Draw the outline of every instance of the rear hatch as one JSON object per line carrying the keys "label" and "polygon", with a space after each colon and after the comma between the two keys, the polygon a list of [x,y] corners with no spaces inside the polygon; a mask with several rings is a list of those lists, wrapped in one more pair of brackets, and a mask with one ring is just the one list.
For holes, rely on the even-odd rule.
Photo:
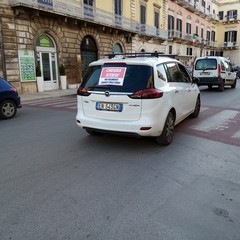
{"label": "rear hatch", "polygon": [[194,69],[193,77],[204,78],[217,78],[218,76],[218,67],[217,60],[215,59],[208,58],[204,58],[202,59],[198,59],[195,64]]}
{"label": "rear hatch", "polygon": [[96,118],[110,120],[137,120],[141,117],[142,103],[142,93],[148,89],[153,86],[153,70],[151,66],[146,65],[142,65],[119,63],[107,63],[109,64],[90,66],[80,87],[78,90],[78,94],[81,98],[81,102],[84,115]]}

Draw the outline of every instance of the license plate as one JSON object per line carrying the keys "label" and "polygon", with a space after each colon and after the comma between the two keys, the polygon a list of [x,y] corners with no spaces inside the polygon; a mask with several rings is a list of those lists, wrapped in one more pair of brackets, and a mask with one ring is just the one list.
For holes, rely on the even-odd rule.
{"label": "license plate", "polygon": [[210,75],[210,72],[203,72],[201,73],[199,74],[201,75]]}
{"label": "license plate", "polygon": [[101,102],[97,102],[96,105],[96,109],[98,110],[113,111],[117,112],[121,112],[123,107],[122,108],[122,104],[114,103]]}

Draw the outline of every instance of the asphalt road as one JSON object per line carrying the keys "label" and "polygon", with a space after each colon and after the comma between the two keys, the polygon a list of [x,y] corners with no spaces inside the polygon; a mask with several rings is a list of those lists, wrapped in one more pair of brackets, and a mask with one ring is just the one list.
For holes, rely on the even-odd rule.
{"label": "asphalt road", "polygon": [[[158,146],[152,139],[137,139],[114,136],[90,136],[75,125],[75,110],[68,111],[64,108],[54,108],[49,105],[41,107],[34,105],[24,105],[14,120],[0,121],[0,240],[42,240],[69,239],[80,240],[84,239],[99,240],[204,240],[240,240],[240,146],[198,134],[200,123],[209,116],[202,111],[199,119],[193,120],[189,119],[178,126],[173,143],[167,147]],[[236,89],[226,89],[222,94],[214,89],[209,91],[201,87],[203,110],[216,108],[222,111],[231,111],[240,112],[240,83]],[[229,124],[233,124],[239,128],[239,113],[233,122],[229,120]],[[198,130],[188,128],[189,125],[198,126]]]}

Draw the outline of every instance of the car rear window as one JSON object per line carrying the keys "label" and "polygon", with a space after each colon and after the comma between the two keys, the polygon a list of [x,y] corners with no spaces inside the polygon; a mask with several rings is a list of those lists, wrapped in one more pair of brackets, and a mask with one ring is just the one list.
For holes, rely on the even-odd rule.
{"label": "car rear window", "polygon": [[216,70],[217,68],[217,60],[215,59],[199,59],[198,61],[197,59],[195,66],[195,70]]}
{"label": "car rear window", "polygon": [[150,66],[138,65],[116,64],[108,64],[100,66],[90,66],[84,78],[83,82],[81,86],[90,91],[106,91],[106,90],[114,92],[128,92],[132,93],[144,89],[154,87],[153,80],[153,68]]}

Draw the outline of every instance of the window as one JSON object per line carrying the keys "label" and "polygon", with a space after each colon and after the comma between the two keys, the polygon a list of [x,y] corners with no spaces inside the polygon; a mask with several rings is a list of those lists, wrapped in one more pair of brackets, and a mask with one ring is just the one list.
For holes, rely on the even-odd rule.
{"label": "window", "polygon": [[210,50],[210,56],[214,56],[215,55],[213,50]]}
{"label": "window", "polygon": [[237,31],[227,31],[229,32],[225,32],[224,42],[227,42],[225,43],[230,42],[236,42],[237,38]]}
{"label": "window", "polygon": [[122,15],[122,0],[114,0],[115,8],[115,14],[120,15]]}
{"label": "window", "polygon": [[223,51],[216,51],[215,57],[216,56],[223,56]]}
{"label": "window", "polygon": [[205,37],[204,36],[204,30],[205,29],[201,28],[201,38]]}
{"label": "window", "polygon": [[157,66],[157,73],[159,78],[164,81],[167,81],[167,77],[165,69],[163,64],[161,64]]}
{"label": "window", "polygon": [[216,36],[215,31],[212,31],[211,34],[211,41],[214,41],[215,43],[215,34]]}
{"label": "window", "polygon": [[196,27],[196,32],[195,32],[198,37],[198,33],[199,29],[197,25]]}
{"label": "window", "polygon": [[159,18],[160,20],[159,12],[155,10],[154,13],[154,25],[158,30],[159,26]]}
{"label": "window", "polygon": [[146,6],[145,5],[141,5],[140,8],[140,16],[141,30],[143,32],[145,32],[146,16]]}
{"label": "window", "polygon": [[206,36],[207,41],[210,41],[210,31],[207,31]]}
{"label": "window", "polygon": [[93,18],[94,16],[93,9],[93,5],[94,1],[92,0],[84,0],[84,16],[89,18]]}
{"label": "window", "polygon": [[227,20],[231,20],[229,21],[233,20],[236,20],[237,18],[237,10],[229,10],[231,11],[227,11]]}
{"label": "window", "polygon": [[186,23],[186,32],[187,34],[191,34],[191,24],[190,23]]}
{"label": "window", "polygon": [[174,17],[170,15],[168,15],[168,26],[169,34],[168,32],[169,37],[172,37],[174,34]]}
{"label": "window", "polygon": [[177,19],[177,30],[179,34],[178,38],[179,37],[182,37],[182,20],[178,18]]}
{"label": "window", "polygon": [[122,15],[121,17],[122,13],[122,0],[114,0],[114,6],[115,10],[114,8],[115,16],[115,23],[117,26],[121,26],[122,24]]}
{"label": "window", "polygon": [[171,45],[169,45],[169,54],[172,54],[172,51],[173,49]]}
{"label": "window", "polygon": [[187,51],[187,55],[192,55],[192,48],[189,48],[188,46]]}
{"label": "window", "polygon": [[170,15],[168,15],[168,29],[170,30],[174,30],[174,17]]}
{"label": "window", "polygon": [[217,60],[215,59],[201,59],[197,60],[197,61],[195,65],[195,70],[207,70],[205,69],[212,70],[216,70],[217,68]]}
{"label": "window", "polygon": [[123,51],[121,45],[119,43],[115,43],[117,44],[114,44],[113,48],[113,52],[116,53],[122,53]]}
{"label": "window", "polygon": [[[148,88],[153,87],[153,68],[149,66],[141,65],[119,64],[106,64],[108,65],[97,66],[93,66],[89,67],[83,81],[82,86],[88,90],[96,91],[101,91],[105,92],[107,90],[106,89],[112,92],[136,92],[136,91]],[[106,85],[105,84],[106,88],[101,85],[99,85],[99,79],[103,68],[107,69],[116,68],[124,68],[126,72],[124,78],[123,85]]]}
{"label": "window", "polygon": [[187,71],[181,64],[175,63],[168,63],[166,64],[168,77],[168,82],[191,82],[191,80]]}
{"label": "window", "polygon": [[219,16],[219,20],[223,20],[224,15],[224,11],[219,11],[218,16]]}

